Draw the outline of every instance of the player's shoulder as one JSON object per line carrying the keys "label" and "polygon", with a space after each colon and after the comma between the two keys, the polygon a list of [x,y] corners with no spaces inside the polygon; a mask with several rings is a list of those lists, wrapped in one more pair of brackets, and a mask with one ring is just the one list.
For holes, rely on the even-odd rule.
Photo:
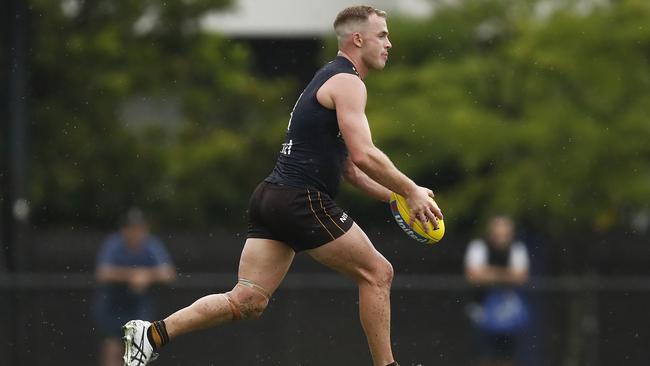
{"label": "player's shoulder", "polygon": [[360,97],[365,98],[367,95],[366,87],[363,81],[355,75],[346,73],[340,73],[331,77],[326,84],[326,90],[336,99],[339,97],[344,100],[354,100]]}
{"label": "player's shoulder", "polygon": [[362,79],[358,76],[354,74],[344,72],[340,72],[333,75],[329,80],[332,81],[358,87],[362,87],[365,91],[365,84]]}

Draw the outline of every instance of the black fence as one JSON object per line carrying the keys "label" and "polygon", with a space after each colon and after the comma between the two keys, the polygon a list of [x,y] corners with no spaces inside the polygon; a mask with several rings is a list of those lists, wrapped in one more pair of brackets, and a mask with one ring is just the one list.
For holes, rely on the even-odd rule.
{"label": "black fence", "polygon": [[[647,365],[650,358],[650,277],[646,277],[647,249],[642,241],[632,242],[626,237],[611,243],[593,242],[589,252],[596,270],[583,272],[602,274],[542,276],[566,254],[561,249],[555,258],[551,248],[573,248],[568,245],[542,245],[532,239],[528,241],[534,277],[523,291],[531,309],[532,320],[521,338],[518,349],[518,365],[586,366]],[[261,320],[234,324],[181,337],[165,349],[157,365],[371,365],[366,343],[358,318],[357,292],[352,282],[322,267],[306,255],[299,255]],[[13,274],[0,273],[0,365],[97,365],[100,337],[91,315],[95,288],[93,274],[95,254],[107,232],[70,228],[65,230],[31,231],[17,253],[19,271]],[[431,247],[422,246],[407,239],[392,225],[384,229],[366,230],[374,243],[394,265],[396,273],[392,295],[393,316],[392,329],[395,353],[402,365],[472,365],[473,327],[465,311],[473,293],[462,277],[462,259],[467,241],[450,236],[444,243]],[[229,231],[216,231],[162,234],[181,274],[172,286],[152,289],[158,314],[162,317],[206,294],[229,290],[235,282],[239,254],[244,238]],[[608,270],[597,270],[598,263],[606,263]],[[607,248],[617,248],[607,255]]]}
{"label": "black fence", "polygon": [[[370,358],[357,314],[357,292],[351,283],[335,274],[290,273],[260,320],[234,324],[181,337],[165,349],[157,365],[370,365]],[[522,333],[518,352],[519,365],[647,365],[650,358],[650,317],[646,316],[650,305],[650,278],[578,278],[564,277],[553,279],[535,278],[525,292],[533,316],[528,328]],[[100,341],[91,314],[94,289],[92,277],[88,275],[25,275],[1,278],[0,303],[2,310],[0,365],[96,365]],[[403,365],[472,365],[472,328],[465,311],[471,290],[460,277],[420,275],[397,275],[393,291],[393,339],[395,351]],[[234,274],[190,274],[182,276],[173,287],[154,289],[158,312],[161,316],[188,304],[204,294],[228,289],[235,279]]]}

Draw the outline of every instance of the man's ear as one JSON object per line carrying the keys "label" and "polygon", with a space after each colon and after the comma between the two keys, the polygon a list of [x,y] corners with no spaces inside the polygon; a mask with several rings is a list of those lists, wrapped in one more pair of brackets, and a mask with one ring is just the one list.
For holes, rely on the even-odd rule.
{"label": "man's ear", "polygon": [[363,40],[361,34],[357,32],[356,32],[352,34],[352,38],[353,42],[356,47],[361,48],[363,43]]}

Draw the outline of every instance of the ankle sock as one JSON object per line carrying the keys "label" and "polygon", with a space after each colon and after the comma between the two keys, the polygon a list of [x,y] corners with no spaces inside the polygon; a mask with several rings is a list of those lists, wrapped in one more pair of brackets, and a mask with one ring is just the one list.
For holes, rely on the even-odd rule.
{"label": "ankle sock", "polygon": [[147,330],[147,337],[149,341],[155,350],[157,350],[165,345],[169,342],[169,337],[167,333],[165,324],[163,320],[158,321],[154,321]]}

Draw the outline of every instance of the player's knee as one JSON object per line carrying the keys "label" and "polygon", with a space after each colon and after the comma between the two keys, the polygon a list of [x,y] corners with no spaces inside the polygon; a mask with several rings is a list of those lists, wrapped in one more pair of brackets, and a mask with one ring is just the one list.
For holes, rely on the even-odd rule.
{"label": "player's knee", "polygon": [[269,301],[269,299],[257,291],[244,287],[238,286],[229,293],[229,294],[236,305],[241,315],[241,319],[256,319],[260,318],[267,306]]}
{"label": "player's knee", "polygon": [[241,311],[243,319],[257,319],[261,317],[268,304],[268,299],[259,295],[260,294],[254,294],[253,296],[245,299],[241,304]]}
{"label": "player's knee", "polygon": [[386,288],[390,288],[394,275],[393,267],[389,261],[382,257],[381,259],[376,262],[369,274],[368,279],[369,284],[377,287]]}
{"label": "player's knee", "polygon": [[390,287],[392,283],[394,276],[394,269],[391,263],[387,260],[385,260],[382,271],[382,283],[383,283],[388,287]]}

